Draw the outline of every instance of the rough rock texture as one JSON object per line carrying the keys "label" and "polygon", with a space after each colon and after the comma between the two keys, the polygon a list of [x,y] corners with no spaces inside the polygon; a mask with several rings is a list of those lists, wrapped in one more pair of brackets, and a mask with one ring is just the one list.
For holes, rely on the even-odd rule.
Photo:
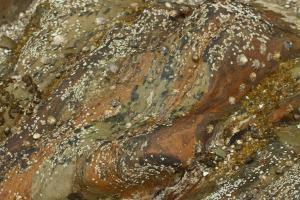
{"label": "rough rock texture", "polygon": [[272,12],[264,10],[262,6],[229,1],[209,1],[179,2],[124,0],[86,1],[42,0],[33,2],[20,21],[1,26],[0,31],[17,43],[12,49],[0,49],[0,115],[0,136],[2,140],[0,148],[0,199],[102,199],[106,198],[121,199],[259,199],[297,199],[299,195],[299,152],[300,104],[299,73],[300,39],[297,25],[292,26]]}

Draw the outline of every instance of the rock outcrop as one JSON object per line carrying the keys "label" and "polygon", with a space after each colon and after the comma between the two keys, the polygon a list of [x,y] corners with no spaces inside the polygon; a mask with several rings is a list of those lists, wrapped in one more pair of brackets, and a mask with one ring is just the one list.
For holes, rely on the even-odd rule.
{"label": "rock outcrop", "polygon": [[268,198],[273,195],[278,198],[293,198],[299,196],[299,142],[291,142],[285,138],[300,138],[289,132],[299,134],[300,105],[299,74],[300,39],[299,32],[270,11],[244,3],[228,1],[200,1],[194,5],[162,2],[124,0],[86,1],[41,0],[33,3],[30,8],[35,8],[23,16],[24,29],[11,37],[18,43],[11,49],[0,52],[5,56],[0,65],[0,133],[3,141],[0,147],[0,199],[101,199],[105,198],[136,199],[220,199],[234,197],[241,199],[252,198]]}

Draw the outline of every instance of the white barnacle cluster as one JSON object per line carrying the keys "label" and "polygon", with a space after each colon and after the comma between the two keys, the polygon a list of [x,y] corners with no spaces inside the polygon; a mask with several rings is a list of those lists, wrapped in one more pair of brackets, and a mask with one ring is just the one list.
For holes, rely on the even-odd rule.
{"label": "white barnacle cluster", "polygon": [[60,95],[61,100],[63,101],[68,98],[72,98],[68,101],[73,102],[81,101],[84,96],[87,86],[88,88],[88,84],[87,82],[91,80],[89,76],[87,75],[83,75],[82,79],[77,82],[79,83],[75,84],[73,84],[70,80],[70,83],[71,87],[67,87]]}
{"label": "white barnacle cluster", "polygon": [[[252,161],[251,165],[246,164],[240,168],[238,166],[235,170],[239,173],[234,173],[227,172],[227,177],[222,176],[222,178],[218,180],[215,191],[205,197],[205,199],[241,198],[250,198],[248,197],[257,198],[268,198],[269,194],[276,194],[277,197],[284,198],[291,198],[299,195],[299,190],[296,189],[295,185],[300,184],[296,174],[299,173],[299,164],[290,164],[297,160],[298,160],[292,150],[285,149],[286,147],[276,144],[270,144],[265,150],[257,152],[257,160]],[[266,187],[257,188],[256,184],[266,183],[270,184]],[[274,173],[278,175],[285,174],[278,179],[274,177]],[[286,190],[292,191],[287,193]],[[268,182],[272,179],[272,183]],[[281,186],[285,184],[285,188]],[[256,193],[252,193],[255,189]],[[245,187],[248,190],[244,191]],[[259,162],[264,161],[263,164]]]}
{"label": "white barnacle cluster", "polygon": [[[220,14],[217,18],[222,19],[226,13],[230,13],[232,17],[226,17],[227,20],[220,20],[223,28],[213,31],[217,33],[213,38],[211,46],[208,53],[209,54],[208,61],[210,63],[212,71],[217,71],[223,64],[222,62],[226,56],[233,60],[229,63],[233,66],[239,66],[252,65],[255,70],[265,66],[258,58],[253,58],[248,55],[248,52],[257,50],[257,51],[264,55],[267,50],[267,46],[266,45],[269,39],[266,35],[268,33],[272,30],[272,25],[261,18],[260,15],[255,12],[248,7],[243,6],[240,4],[227,4],[217,3],[212,5],[215,9],[219,9]],[[258,50],[254,44],[258,40],[261,44]],[[226,51],[231,48],[230,52]],[[221,42],[213,42],[215,41],[223,41]]]}

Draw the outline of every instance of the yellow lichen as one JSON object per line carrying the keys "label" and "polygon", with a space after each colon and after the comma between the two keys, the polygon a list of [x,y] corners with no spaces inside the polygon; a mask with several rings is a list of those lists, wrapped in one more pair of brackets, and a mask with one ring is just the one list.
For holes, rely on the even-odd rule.
{"label": "yellow lichen", "polygon": [[250,92],[242,102],[242,107],[245,109],[249,116],[255,116],[255,120],[252,122],[252,126],[255,126],[258,130],[260,134],[264,134],[272,128],[272,124],[269,119],[271,112],[278,108],[280,104],[284,102],[287,98],[293,96],[297,92],[298,88],[298,84],[291,74],[290,70],[295,66],[296,62],[295,60],[292,60],[281,64],[276,72],[263,80],[252,92]]}

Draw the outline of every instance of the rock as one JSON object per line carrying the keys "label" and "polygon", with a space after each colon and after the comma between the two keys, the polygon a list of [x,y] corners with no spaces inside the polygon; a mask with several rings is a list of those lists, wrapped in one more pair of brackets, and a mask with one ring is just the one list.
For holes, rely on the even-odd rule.
{"label": "rock", "polygon": [[[288,94],[295,95],[289,79],[274,79],[280,70],[279,64],[295,58],[300,48],[298,36],[282,27],[285,23],[278,20],[277,16],[260,8],[235,1],[202,1],[196,5],[171,3],[165,1],[146,3],[141,1],[137,12],[127,6],[134,1],[128,0],[102,1],[92,6],[89,1],[59,1],[42,1],[45,12],[36,13],[32,19],[39,24],[33,32],[26,32],[27,43],[20,50],[20,58],[13,61],[13,73],[5,72],[5,78],[17,74],[33,77],[37,89],[41,90],[38,105],[31,98],[22,101],[22,110],[33,109],[33,114],[27,117],[22,112],[15,118],[16,124],[8,124],[16,131],[0,145],[0,176],[4,174],[5,180],[0,183],[0,199],[14,199],[16,194],[28,199],[64,199],[71,198],[94,199],[114,198],[141,199],[147,197],[158,199],[188,199],[196,195],[203,195],[199,199],[229,199],[240,199],[239,194],[245,191],[251,193],[253,189],[251,181],[257,183],[260,173],[267,177],[264,184],[268,185],[270,164],[272,169],[277,158],[287,157],[293,159],[295,155],[278,145],[272,149],[265,146],[279,141],[272,140],[262,131],[265,127],[261,122],[266,122],[271,129],[275,126],[269,116],[276,108],[270,106],[280,104],[267,96],[271,92],[278,94],[283,102],[288,100]],[[62,53],[68,46],[67,38],[76,37],[91,51],[60,57],[56,66],[20,62]],[[99,15],[104,15],[109,24],[100,30],[94,22]],[[22,82],[14,78],[5,89],[18,96],[19,92],[9,90]],[[50,35],[54,47],[63,47],[56,51],[45,44]],[[169,17],[172,9],[180,12],[179,18]],[[254,132],[260,135],[260,139],[247,140]],[[294,46],[289,49],[284,47],[284,41],[291,41]],[[238,145],[226,147],[227,141],[237,141]],[[89,39],[97,34],[101,35],[94,43]],[[25,154],[28,170],[22,169]],[[246,157],[257,152],[256,159]],[[60,72],[64,75],[54,79],[55,74]],[[273,54],[272,59],[267,60],[267,54]],[[274,56],[278,50],[281,56]],[[284,84],[285,91],[279,91]],[[133,46],[130,41],[138,41]],[[31,145],[24,145],[27,140]],[[237,133],[231,130],[236,127]],[[12,107],[8,101],[7,106]]]}

